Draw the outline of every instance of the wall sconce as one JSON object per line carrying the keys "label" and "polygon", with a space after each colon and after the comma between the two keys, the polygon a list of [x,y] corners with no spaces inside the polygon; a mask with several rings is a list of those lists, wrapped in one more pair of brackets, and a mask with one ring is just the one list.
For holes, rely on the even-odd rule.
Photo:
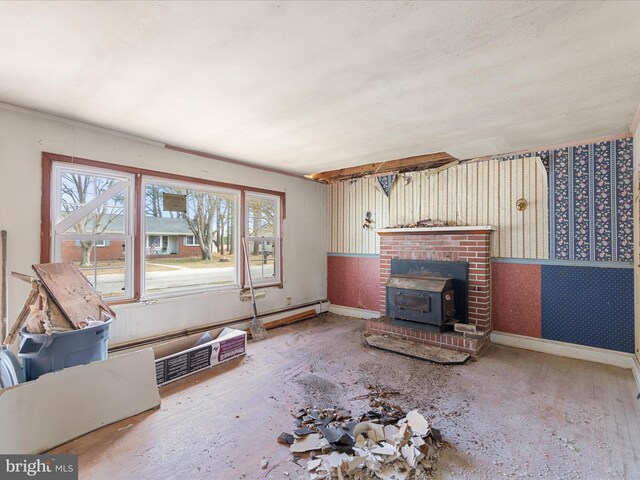
{"label": "wall sconce", "polygon": [[522,212],[526,209],[528,205],[528,201],[524,198],[521,198],[516,201],[516,209],[521,212]]}
{"label": "wall sconce", "polygon": [[362,227],[363,229],[372,228],[372,224],[374,223],[373,215],[371,211],[367,211],[365,217],[364,223]]}

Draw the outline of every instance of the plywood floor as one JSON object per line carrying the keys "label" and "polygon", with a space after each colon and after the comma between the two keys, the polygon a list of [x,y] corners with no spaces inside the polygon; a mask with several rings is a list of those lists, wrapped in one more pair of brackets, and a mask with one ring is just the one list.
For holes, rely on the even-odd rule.
{"label": "plywood floor", "polygon": [[[462,366],[443,366],[364,347],[361,320],[327,314],[311,320],[272,331],[267,341],[249,345],[249,354],[241,361],[207,371],[163,388],[161,408],[104,428],[57,448],[52,452],[80,454],[80,478],[95,480],[144,479],[303,479],[304,469],[293,463],[287,449],[274,441],[281,432],[294,429],[290,410],[307,405],[348,407],[356,413],[367,409],[362,400],[349,400],[365,393],[369,383],[404,393],[392,399],[407,409],[418,408],[428,416],[450,444],[442,452],[436,479],[550,478],[559,479],[640,479],[640,403],[631,371],[495,345],[480,359]],[[262,457],[270,461],[267,470],[259,468]]]}

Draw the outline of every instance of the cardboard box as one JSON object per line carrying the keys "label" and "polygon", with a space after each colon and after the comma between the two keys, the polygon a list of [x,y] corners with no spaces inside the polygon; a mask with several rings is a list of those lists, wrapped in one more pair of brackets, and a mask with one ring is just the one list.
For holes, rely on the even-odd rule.
{"label": "cardboard box", "polygon": [[201,334],[195,334],[158,345],[153,347],[155,359],[157,385],[163,385],[168,383],[243,355],[246,353],[247,335],[245,331],[229,328],[217,328]]}

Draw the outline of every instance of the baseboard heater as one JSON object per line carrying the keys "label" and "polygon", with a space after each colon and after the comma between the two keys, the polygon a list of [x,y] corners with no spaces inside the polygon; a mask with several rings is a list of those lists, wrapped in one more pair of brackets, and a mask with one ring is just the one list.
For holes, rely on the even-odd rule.
{"label": "baseboard heater", "polygon": [[[254,318],[250,316],[224,322],[204,325],[178,331],[170,332],[166,334],[110,345],[109,349],[109,353],[114,353],[150,345],[198,333],[203,333],[214,328],[233,326],[237,328],[244,329],[246,324]],[[329,310],[329,303],[327,299],[290,307],[278,311],[266,313],[259,316],[267,329],[274,328],[310,318],[318,314],[328,312]],[[315,315],[310,312],[314,311]]]}

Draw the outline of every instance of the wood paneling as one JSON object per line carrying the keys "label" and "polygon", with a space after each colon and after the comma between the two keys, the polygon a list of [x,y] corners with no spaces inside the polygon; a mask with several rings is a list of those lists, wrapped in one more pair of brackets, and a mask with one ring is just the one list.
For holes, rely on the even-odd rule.
{"label": "wood paneling", "polygon": [[[374,229],[413,223],[427,218],[453,225],[491,225],[497,227],[492,239],[492,256],[500,257],[548,259],[548,191],[546,171],[538,156],[505,161],[497,159],[457,165],[437,172],[423,171],[398,175],[388,198],[375,188],[376,178],[370,177],[329,185],[329,251],[341,253],[379,253],[379,239]],[[362,228],[367,210],[374,214],[373,229]],[[529,204],[523,212],[518,212],[515,205],[518,198],[525,198]]]}

